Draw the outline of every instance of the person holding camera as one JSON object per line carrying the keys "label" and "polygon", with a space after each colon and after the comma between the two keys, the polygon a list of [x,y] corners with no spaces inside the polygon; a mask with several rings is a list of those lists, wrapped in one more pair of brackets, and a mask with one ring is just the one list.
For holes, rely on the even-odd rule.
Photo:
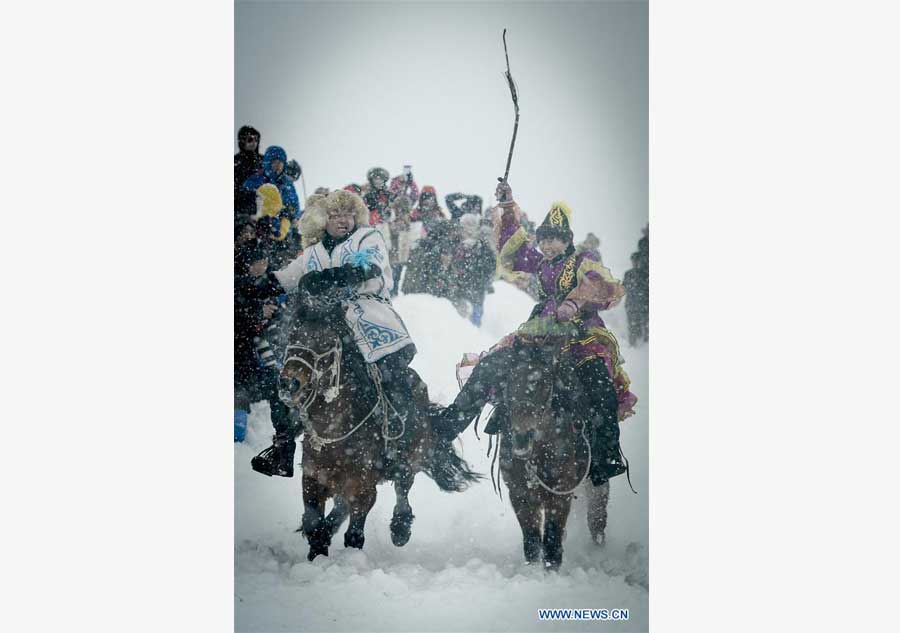
{"label": "person holding camera", "polygon": [[269,260],[267,250],[257,240],[250,240],[235,250],[234,310],[234,441],[244,441],[251,402],[269,401],[272,422],[277,440],[288,449],[284,451],[284,459],[272,467],[272,474],[290,477],[293,473],[294,432],[287,407],[279,398],[277,392],[278,373],[277,362],[268,339],[279,309],[277,300],[274,296],[268,297],[265,289]]}
{"label": "person holding camera", "polygon": [[411,170],[411,165],[404,165],[402,174],[397,176],[390,181],[389,189],[392,197],[404,195],[412,201],[418,200],[419,194],[419,188],[413,177]]}

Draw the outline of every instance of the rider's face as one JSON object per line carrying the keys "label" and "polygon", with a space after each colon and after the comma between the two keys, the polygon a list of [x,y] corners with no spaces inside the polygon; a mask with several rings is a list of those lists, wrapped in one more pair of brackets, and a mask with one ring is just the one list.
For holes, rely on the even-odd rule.
{"label": "rider's face", "polygon": [[552,237],[550,238],[545,238],[539,242],[539,247],[541,251],[547,259],[552,259],[561,254],[566,250],[568,243],[556,237]]}
{"label": "rider's face", "polygon": [[351,231],[355,228],[355,219],[352,211],[341,211],[337,213],[329,213],[325,229],[328,234],[334,238],[339,238]]}

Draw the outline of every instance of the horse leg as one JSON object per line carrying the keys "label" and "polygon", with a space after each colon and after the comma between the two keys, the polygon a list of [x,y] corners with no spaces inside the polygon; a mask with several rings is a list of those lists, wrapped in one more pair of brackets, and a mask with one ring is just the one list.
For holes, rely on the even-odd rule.
{"label": "horse leg", "polygon": [[593,486],[588,482],[587,486],[588,490],[588,507],[587,520],[592,539],[598,546],[603,547],[605,544],[605,531],[607,523],[607,510],[609,498],[609,483],[608,481],[598,486]]}
{"label": "horse leg", "polygon": [[306,537],[310,547],[307,558],[311,562],[318,555],[328,555],[328,549],[331,539],[324,518],[324,509],[328,494],[327,488],[319,483],[314,477],[303,475],[303,484],[304,513],[301,525],[301,530]]}
{"label": "horse leg", "polygon": [[566,524],[570,510],[572,497],[568,495],[560,496],[555,495],[545,503],[545,516],[543,540],[543,555],[545,567],[551,571],[557,571],[561,565],[563,552],[562,542],[564,537]]}
{"label": "horse leg", "polygon": [[325,519],[326,526],[330,537],[333,537],[349,514],[349,507],[345,500],[340,496],[334,496],[334,506]]}
{"label": "horse leg", "polygon": [[414,474],[408,464],[402,464],[396,469],[394,480],[395,491],[397,498],[390,525],[391,537],[393,544],[398,547],[404,546],[408,541],[411,535],[411,527],[414,517],[407,497],[414,480]]}
{"label": "horse leg", "polygon": [[510,483],[510,478],[504,473],[511,503],[522,531],[524,556],[527,564],[531,564],[539,561],[541,552],[541,509],[534,499],[529,499],[528,489],[524,486],[515,486]]}
{"label": "horse leg", "polygon": [[353,547],[359,549],[363,549],[365,538],[364,534],[365,522],[368,514],[375,502],[377,494],[375,481],[373,480],[366,485],[358,486],[346,496],[350,507],[350,520],[348,528],[344,536],[345,547]]}

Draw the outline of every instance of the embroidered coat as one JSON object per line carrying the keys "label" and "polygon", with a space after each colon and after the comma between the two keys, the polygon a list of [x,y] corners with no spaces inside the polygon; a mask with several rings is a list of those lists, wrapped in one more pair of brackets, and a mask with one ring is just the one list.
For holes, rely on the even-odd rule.
{"label": "embroidered coat", "polygon": [[357,253],[370,249],[369,259],[381,268],[382,274],[355,286],[345,288],[341,303],[344,310],[345,321],[353,334],[355,342],[367,363],[372,363],[413,343],[406,326],[390,302],[390,291],[393,286],[392,272],[388,257],[388,249],[381,234],[376,228],[361,225],[346,239],[335,246],[330,255],[321,241],[305,249],[299,258],[273,274],[288,292],[296,292],[304,275],[312,271],[338,267],[348,263],[353,263]]}

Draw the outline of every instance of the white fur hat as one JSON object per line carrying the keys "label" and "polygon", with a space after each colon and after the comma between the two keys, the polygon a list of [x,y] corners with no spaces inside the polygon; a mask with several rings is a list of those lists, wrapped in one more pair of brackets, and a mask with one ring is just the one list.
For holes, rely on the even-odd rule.
{"label": "white fur hat", "polygon": [[356,226],[369,226],[369,211],[362,199],[354,193],[342,189],[331,192],[327,195],[314,194],[307,199],[306,208],[299,222],[299,229],[302,236],[302,248],[306,248],[320,242],[324,234],[329,212],[344,211],[353,211]]}

